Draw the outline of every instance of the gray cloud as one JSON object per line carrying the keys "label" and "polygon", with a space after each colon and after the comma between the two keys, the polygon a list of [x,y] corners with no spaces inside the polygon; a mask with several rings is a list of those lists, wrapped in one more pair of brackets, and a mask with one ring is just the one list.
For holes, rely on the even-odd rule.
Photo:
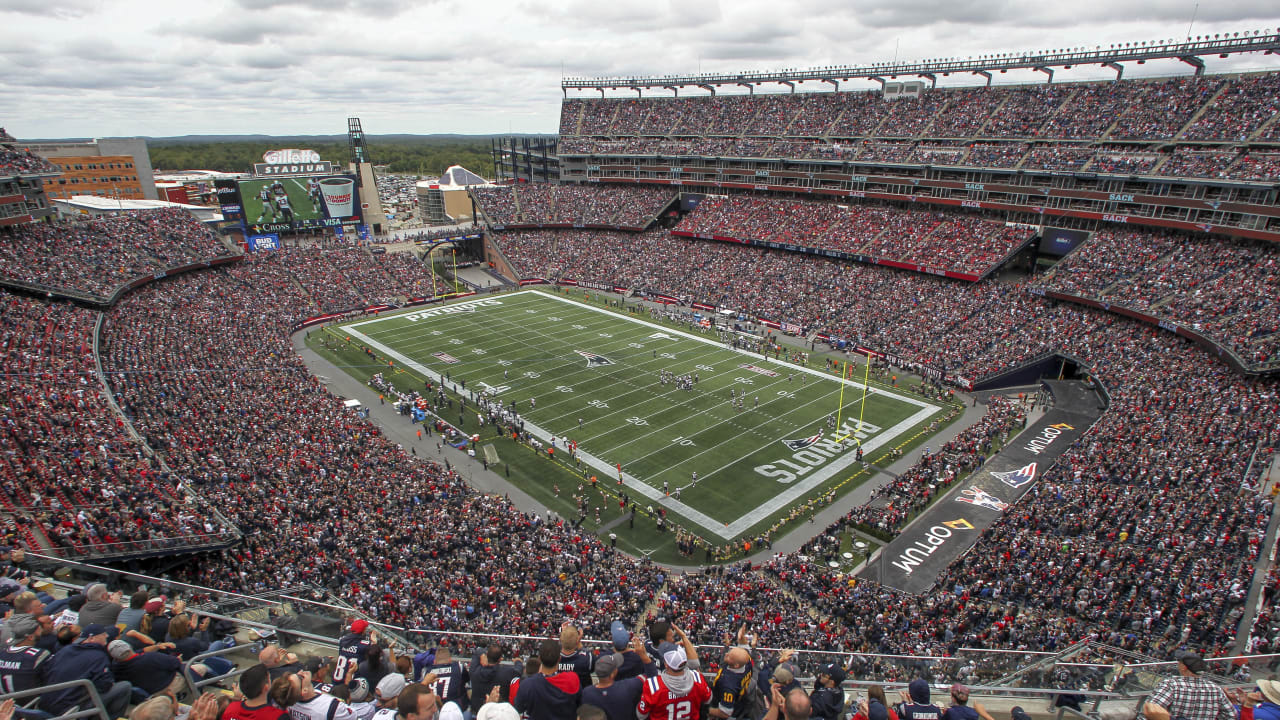
{"label": "gray cloud", "polygon": [[55,2],[48,2],[40,0],[0,0],[0,12],[6,12],[63,19],[79,18],[92,12],[101,6],[101,2],[97,0],[59,0]]}

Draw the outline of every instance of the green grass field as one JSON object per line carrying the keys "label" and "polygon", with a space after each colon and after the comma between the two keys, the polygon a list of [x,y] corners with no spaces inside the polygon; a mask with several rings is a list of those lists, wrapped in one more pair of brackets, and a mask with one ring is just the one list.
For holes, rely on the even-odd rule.
{"label": "green grass field", "polygon": [[[641,505],[666,506],[676,522],[715,543],[759,533],[769,521],[853,476],[868,476],[857,463],[853,441],[837,441],[848,434],[860,439],[869,460],[878,450],[924,439],[920,429],[943,410],[939,405],[872,385],[863,406],[862,375],[843,384],[833,375],[732,350],[714,335],[682,331],[649,320],[647,313],[629,317],[548,292],[527,290],[348,323],[336,329],[420,377],[466,381],[467,391],[485,389],[508,406],[514,402],[530,433],[547,444],[556,437],[560,466],[567,462],[566,438],[576,441],[582,465],[614,489],[621,463],[625,490]],[[661,370],[699,375],[690,391],[659,382]],[[747,394],[743,408],[732,407],[729,390]],[[547,477],[564,483],[564,476],[547,463]],[[840,424],[831,429],[826,418],[840,413]]]}

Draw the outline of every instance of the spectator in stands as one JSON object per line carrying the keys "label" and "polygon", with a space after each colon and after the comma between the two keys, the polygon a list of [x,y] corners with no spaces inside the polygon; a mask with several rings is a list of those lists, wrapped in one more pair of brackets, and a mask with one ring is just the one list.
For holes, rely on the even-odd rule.
{"label": "spectator in stands", "polygon": [[756,718],[765,711],[764,695],[759,689],[752,652],[745,643],[745,626],[741,626],[738,633],[739,644],[726,652],[722,665],[715,675],[711,684],[712,704],[709,713],[712,718]]}
{"label": "spectator in stands", "polygon": [[491,643],[472,665],[470,673],[471,685],[471,713],[478,713],[493,687],[499,688],[499,702],[509,702],[509,684],[519,676],[519,671],[509,663],[503,663],[503,647],[496,643]]}
{"label": "spectator in stands", "polygon": [[15,692],[28,690],[48,684],[47,679],[52,655],[50,651],[36,646],[38,638],[46,632],[32,615],[15,615],[5,621],[5,629],[12,640],[0,645],[0,686],[8,692]]}
{"label": "spectator in stands", "polygon": [[558,664],[559,670],[575,672],[579,678],[580,687],[584,688],[590,686],[592,669],[592,656],[585,652],[581,640],[581,633],[579,629],[567,623],[562,627],[560,636],[561,648],[561,656]]}
{"label": "spectator in stands", "polygon": [[783,718],[787,720],[804,720],[811,717],[812,710],[809,698],[801,688],[795,688],[784,694],[780,686],[776,684],[772,690],[772,698],[770,708],[764,716],[765,720],[779,720]]}
{"label": "spectator in stands", "polygon": [[950,689],[951,705],[943,714],[943,720],[995,720],[981,704],[975,701],[971,707],[969,703],[969,688],[961,683],[954,683]]}
{"label": "spectator in stands", "polygon": [[[196,613],[183,613],[174,617],[169,625],[166,641],[173,643],[184,662],[189,662],[198,655],[234,647],[234,641],[221,640],[210,643],[208,630],[211,624],[211,618],[205,617],[202,621]],[[213,676],[223,675],[234,669],[234,664],[222,655],[202,658],[201,662]],[[192,630],[194,623],[199,623],[196,629]]]}
{"label": "spectator in stands", "polygon": [[515,708],[531,720],[572,720],[575,715],[581,688],[577,674],[571,671],[561,672],[558,667],[561,655],[561,644],[555,640],[544,640],[539,647],[538,657],[540,664],[539,673],[521,680],[512,704]]}
{"label": "spectator in stands", "polygon": [[136,701],[164,692],[177,693],[185,686],[185,681],[181,675],[182,661],[176,656],[163,652],[136,652],[130,644],[121,639],[110,641],[107,649],[113,661],[111,668],[114,677],[132,684]]}
{"label": "spectator in stands", "polygon": [[636,708],[636,716],[642,719],[661,720],[673,713],[674,709],[688,707],[692,709],[689,716],[692,720],[698,720],[700,708],[711,700],[711,691],[701,673],[696,649],[684,633],[678,632],[683,646],[664,645],[659,648],[670,647],[662,652],[663,668],[658,675],[645,681],[640,702]]}
{"label": "spectator in stands", "polygon": [[85,588],[85,595],[87,600],[84,606],[79,612],[79,624],[85,626],[94,624],[109,625],[115,625],[123,608],[120,602],[122,592],[109,593],[106,585],[99,583],[94,583]]}
{"label": "spectator in stands", "polygon": [[[378,683],[375,689],[375,696],[378,709],[372,717],[378,720],[390,720],[395,717],[398,699],[405,690],[407,684],[403,674],[391,673],[384,676]],[[412,687],[421,687],[417,685]]]}
{"label": "spectator in stands", "polygon": [[928,682],[922,678],[916,678],[910,681],[907,691],[901,691],[901,701],[895,709],[898,717],[904,720],[941,720],[942,712],[938,706],[930,702],[930,692]]}
{"label": "spectator in stands", "polygon": [[593,706],[601,708],[609,720],[634,720],[636,705],[640,702],[645,680],[639,677],[617,679],[618,673],[625,660],[620,653],[604,654],[597,658],[594,672],[598,679],[596,685],[585,687],[582,691],[581,702],[583,706]]}
{"label": "spectator in stands", "polygon": [[844,668],[838,663],[829,663],[819,670],[816,677],[815,687],[809,698],[813,716],[824,718],[824,720],[839,720],[845,709],[844,695],[841,685],[844,681],[846,676]]}
{"label": "spectator in stands", "polygon": [[273,680],[289,673],[298,672],[302,667],[297,656],[293,653],[285,651],[278,645],[272,644],[263,648],[259,653],[259,662],[268,668]]}
{"label": "spectator in stands", "polygon": [[256,664],[248,669],[239,677],[238,684],[239,698],[231,703],[222,714],[222,720],[290,720],[290,715],[283,709],[270,703],[268,696],[271,686],[270,671],[264,664]]}
{"label": "spectator in stands", "polygon": [[1189,720],[1236,720],[1238,713],[1222,689],[1212,682],[1199,675],[1207,668],[1205,661],[1196,653],[1184,651],[1176,655],[1178,675],[1162,681],[1145,701],[1143,707],[1143,714],[1146,720],[1171,720],[1175,718]]}
{"label": "spectator in stands", "polygon": [[139,629],[142,618],[146,614],[145,607],[150,598],[149,593],[145,590],[138,590],[130,596],[130,607],[121,609],[115,622],[123,625],[122,632],[127,632]]}
{"label": "spectator in stands", "polygon": [[[132,687],[129,682],[116,680],[111,670],[111,661],[106,645],[119,635],[115,627],[94,623],[84,626],[79,641],[60,650],[49,663],[47,683],[51,685],[84,679],[90,680],[96,689],[110,717],[120,717],[130,702]],[[90,695],[79,686],[43,693],[40,704],[41,709],[54,715],[63,714],[76,707],[87,709],[93,706]]]}
{"label": "spectator in stands", "polygon": [[297,720],[356,720],[356,713],[354,709],[331,694],[316,689],[311,672],[304,670],[286,676],[292,692],[296,692],[296,700],[289,709],[291,716]]}
{"label": "spectator in stands", "polygon": [[414,684],[403,690],[398,696],[395,716],[396,720],[430,720],[436,716],[440,706],[440,698],[432,692],[430,688],[424,685]]}

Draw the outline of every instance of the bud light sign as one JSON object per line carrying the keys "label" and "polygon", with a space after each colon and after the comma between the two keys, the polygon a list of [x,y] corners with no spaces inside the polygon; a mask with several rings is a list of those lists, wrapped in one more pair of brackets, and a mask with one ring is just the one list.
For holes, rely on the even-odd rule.
{"label": "bud light sign", "polygon": [[273,251],[279,249],[279,234],[274,234],[253,235],[249,235],[247,240],[249,251],[254,252]]}

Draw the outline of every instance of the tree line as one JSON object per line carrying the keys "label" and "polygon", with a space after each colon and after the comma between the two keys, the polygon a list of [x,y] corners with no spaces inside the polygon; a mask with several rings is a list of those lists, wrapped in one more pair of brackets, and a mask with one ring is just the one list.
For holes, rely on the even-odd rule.
{"label": "tree line", "polygon": [[[159,172],[186,170],[211,170],[225,172],[249,172],[266,151],[286,147],[303,147],[315,150],[322,159],[333,163],[336,168],[345,167],[349,157],[349,148],[345,142],[331,142],[299,144],[284,144],[279,140],[262,142],[250,141],[204,142],[150,144],[149,151],[152,166]],[[424,138],[420,139],[368,140],[368,154],[376,165],[388,165],[391,173],[438,175],[453,164],[461,165],[484,177],[492,177],[494,172],[489,137],[481,137],[474,139]]]}

